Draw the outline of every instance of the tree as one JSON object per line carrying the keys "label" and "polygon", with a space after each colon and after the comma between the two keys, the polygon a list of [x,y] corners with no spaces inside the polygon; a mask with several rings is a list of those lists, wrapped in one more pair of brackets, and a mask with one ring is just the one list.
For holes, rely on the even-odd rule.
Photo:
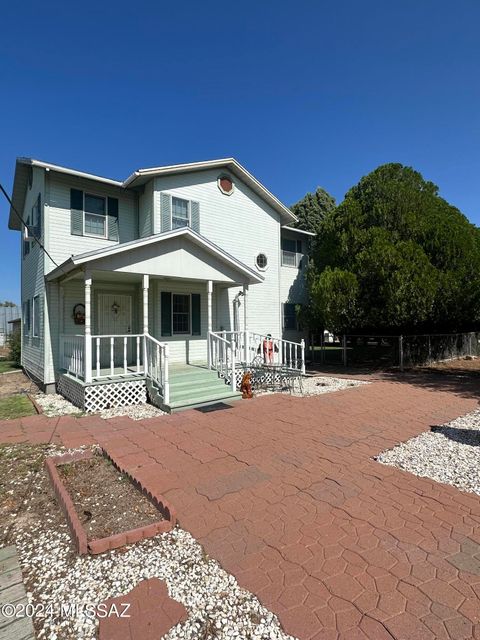
{"label": "tree", "polygon": [[298,222],[295,223],[295,227],[307,231],[318,233],[323,220],[327,213],[335,209],[335,199],[322,188],[318,187],[314,194],[308,193],[299,201],[290,207],[292,211],[298,218]]}
{"label": "tree", "polygon": [[[316,322],[335,331],[378,331],[391,332],[429,330],[464,330],[473,328],[480,322],[480,232],[459,210],[440,197],[437,186],[423,179],[419,172],[399,164],[388,164],[379,167],[348,191],[343,202],[324,217],[314,251],[314,266],[309,275],[309,286]],[[352,298],[350,305],[346,299],[347,291]]]}
{"label": "tree", "polygon": [[11,360],[16,364],[20,366],[21,360],[21,337],[20,330],[16,329],[9,335],[8,342]]}

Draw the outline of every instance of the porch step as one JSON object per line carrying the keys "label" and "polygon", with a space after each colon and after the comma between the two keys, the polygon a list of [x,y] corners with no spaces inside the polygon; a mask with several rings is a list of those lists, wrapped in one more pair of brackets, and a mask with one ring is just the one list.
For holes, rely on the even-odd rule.
{"label": "porch step", "polygon": [[196,408],[218,403],[223,402],[235,401],[241,399],[242,395],[239,393],[234,393],[226,387],[228,392],[220,393],[215,393],[211,395],[201,395],[174,401],[171,400],[169,405],[171,412],[178,412],[178,411]]}
{"label": "porch step", "polygon": [[[222,378],[219,378],[217,372],[212,371],[205,367],[185,365],[170,368],[170,402],[166,409],[174,412],[226,401],[239,399],[241,394],[232,391]],[[160,401],[151,388],[150,393],[153,401]]]}

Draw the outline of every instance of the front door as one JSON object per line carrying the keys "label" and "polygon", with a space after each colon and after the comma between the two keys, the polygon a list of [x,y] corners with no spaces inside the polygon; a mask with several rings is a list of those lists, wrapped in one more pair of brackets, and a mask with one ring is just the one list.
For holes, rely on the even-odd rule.
{"label": "front door", "polygon": [[[132,296],[127,294],[115,294],[99,293],[98,298],[98,335],[127,335],[132,333]],[[109,341],[105,339],[101,341],[101,367],[107,366],[110,361],[110,346]],[[119,339],[114,341],[115,363],[118,367],[123,361],[123,341]],[[127,344],[128,350],[128,361],[131,362],[132,345],[130,339]]]}

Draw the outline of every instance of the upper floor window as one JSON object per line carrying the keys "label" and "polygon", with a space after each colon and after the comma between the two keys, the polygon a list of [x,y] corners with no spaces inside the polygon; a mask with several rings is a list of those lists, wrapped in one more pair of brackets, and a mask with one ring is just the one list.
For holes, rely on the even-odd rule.
{"label": "upper floor window", "polygon": [[29,238],[30,220],[30,216],[28,216],[25,223],[26,227],[24,228],[23,245],[23,257],[25,258],[30,252],[30,244],[31,242]]}
{"label": "upper floor window", "polygon": [[40,299],[38,295],[33,298],[33,334],[32,332],[33,337],[39,337],[40,333]]}
{"label": "upper floor window", "polygon": [[88,235],[102,237],[106,237],[106,202],[104,197],[87,194],[85,194],[84,215],[84,235]]}
{"label": "upper floor window", "polygon": [[256,257],[255,261],[256,263],[257,268],[263,271],[267,269],[268,263],[268,259],[265,253],[259,253]]}
{"label": "upper floor window", "polygon": [[76,235],[103,238],[107,238],[110,240],[118,241],[119,237],[118,228],[119,202],[117,198],[108,197],[85,193],[81,190],[71,188],[70,193],[71,221],[71,234]]}
{"label": "upper floor window", "polygon": [[172,229],[175,229],[187,226],[190,226],[190,212],[189,201],[175,197],[172,197]]}
{"label": "upper floor window", "polygon": [[23,332],[24,336],[29,336],[31,327],[31,304],[29,299],[23,303]]}
{"label": "upper floor window", "polygon": [[282,238],[282,266],[292,267],[297,268],[301,266],[302,248],[302,242],[299,240],[294,240],[286,238]]}

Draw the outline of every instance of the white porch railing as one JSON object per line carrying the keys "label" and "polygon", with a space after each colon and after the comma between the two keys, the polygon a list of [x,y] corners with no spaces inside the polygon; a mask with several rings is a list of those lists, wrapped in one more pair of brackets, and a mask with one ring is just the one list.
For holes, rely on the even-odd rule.
{"label": "white porch railing", "polygon": [[222,334],[209,332],[208,337],[208,357],[209,367],[217,371],[221,377],[226,378],[230,377],[230,383],[233,391],[236,391],[236,344],[233,336],[230,336],[230,341]]}
{"label": "white porch railing", "polygon": [[70,374],[78,378],[83,378],[84,374],[84,335],[60,335],[60,360],[63,368]]}
{"label": "white porch railing", "polygon": [[162,343],[149,335],[144,336],[145,344],[145,359],[146,365],[145,370],[146,376],[150,378],[157,386],[165,404],[169,404],[169,397],[170,393],[169,386],[169,345],[166,343]]}
{"label": "white porch railing", "polygon": [[144,335],[140,334],[129,334],[125,335],[95,335],[91,336],[92,344],[92,380],[128,375],[143,375],[144,371],[143,362],[143,345]]}
{"label": "white porch railing", "polygon": [[251,365],[254,359],[259,357],[267,364],[272,364],[278,366],[283,366],[289,370],[298,371],[305,375],[305,343],[303,339],[298,343],[280,338],[268,338],[267,335],[249,331],[223,331],[221,332],[213,332],[209,335],[220,337],[230,345],[234,342],[235,346],[235,353],[236,361],[246,365]]}
{"label": "white porch railing", "polygon": [[[96,381],[110,379],[119,379],[125,376],[149,377],[155,384],[167,405],[169,400],[168,344],[160,342],[148,334],[128,334],[124,335],[93,335],[89,337],[84,335],[60,335],[60,360],[63,369],[73,376],[86,381]],[[85,354],[86,340],[90,340],[91,348],[91,370],[87,376]]]}

